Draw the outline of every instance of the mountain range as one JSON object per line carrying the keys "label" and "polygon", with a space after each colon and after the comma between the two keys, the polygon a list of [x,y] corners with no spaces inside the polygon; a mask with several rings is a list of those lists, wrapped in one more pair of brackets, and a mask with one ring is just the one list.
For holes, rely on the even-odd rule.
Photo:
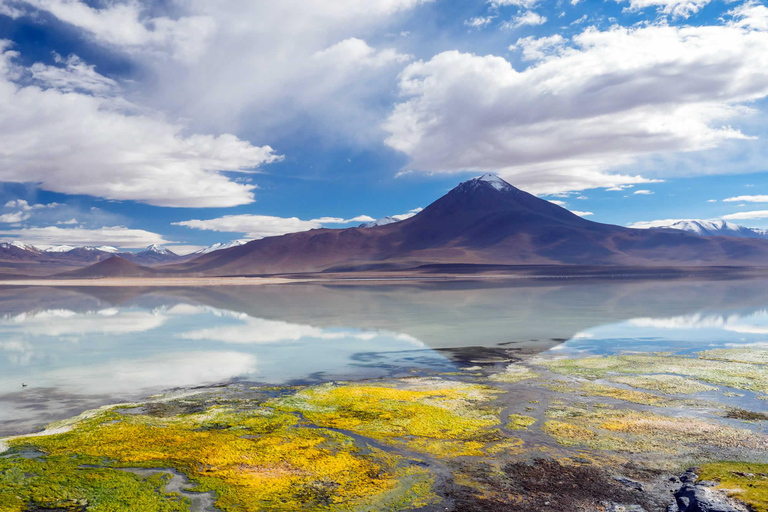
{"label": "mountain range", "polygon": [[474,264],[479,265],[615,265],[657,267],[664,266],[765,266],[768,262],[768,241],[731,237],[706,237],[676,229],[635,229],[589,221],[559,206],[518,189],[493,174],[463,182],[412,218],[378,226],[337,229],[319,229],[256,240],[244,245],[204,255],[179,265],[170,265],[167,269],[199,275],[235,275],[404,269],[430,265]]}
{"label": "mountain range", "polygon": [[[738,235],[732,225],[686,225],[682,228],[638,229],[594,222],[576,215],[564,208],[518,189],[494,175],[485,175],[462,183],[415,215],[404,220],[344,229],[318,229],[255,240],[248,243],[234,242],[229,247],[219,244],[183,257],[155,245],[139,253],[108,252],[98,248],[81,248],[63,252],[42,252],[21,244],[3,244],[0,251],[36,258],[66,258],[77,250],[82,263],[86,253],[93,254],[94,263],[117,256],[120,261],[84,268],[79,277],[103,277],[113,271],[122,276],[151,274],[214,276],[400,270],[433,267],[505,265],[510,266],[539,266],[646,267],[650,268],[703,266],[768,267],[768,240]],[[723,231],[732,236],[718,236]]]}
{"label": "mountain range", "polygon": [[664,226],[656,226],[651,229],[674,229],[686,231],[702,236],[726,236],[742,238],[755,238],[768,240],[768,229],[750,228],[722,220],[680,220],[672,222]]}

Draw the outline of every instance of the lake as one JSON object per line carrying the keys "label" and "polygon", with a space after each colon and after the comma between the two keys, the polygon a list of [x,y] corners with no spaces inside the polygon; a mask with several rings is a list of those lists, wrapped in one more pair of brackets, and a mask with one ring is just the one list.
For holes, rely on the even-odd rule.
{"label": "lake", "polygon": [[666,281],[551,280],[503,282],[432,282],[318,285],[308,284],[224,288],[7,288],[0,291],[0,436],[40,430],[45,424],[105,404],[137,400],[156,393],[236,382],[279,385],[445,373],[476,365],[500,364],[537,355],[575,357],[593,354],[665,351],[685,353],[712,348],[768,345],[768,282],[763,280],[729,281]]}

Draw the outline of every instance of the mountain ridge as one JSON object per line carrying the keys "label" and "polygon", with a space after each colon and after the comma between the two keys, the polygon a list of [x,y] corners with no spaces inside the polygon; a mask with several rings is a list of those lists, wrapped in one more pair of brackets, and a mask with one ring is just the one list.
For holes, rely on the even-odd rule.
{"label": "mountain ridge", "polygon": [[244,245],[201,256],[181,265],[169,265],[169,270],[200,275],[240,275],[390,269],[436,264],[568,265],[709,266],[723,265],[756,266],[768,264],[768,243],[758,240],[717,237],[706,238],[678,230],[644,230],[594,222],[579,216],[557,205],[520,190],[493,174],[464,181],[413,217],[398,222],[365,228],[319,229],[256,240]]}

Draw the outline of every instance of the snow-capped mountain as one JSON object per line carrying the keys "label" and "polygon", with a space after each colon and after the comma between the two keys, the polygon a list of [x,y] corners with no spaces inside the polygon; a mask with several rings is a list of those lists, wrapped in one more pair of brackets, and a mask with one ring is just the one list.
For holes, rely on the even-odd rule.
{"label": "snow-capped mountain", "polygon": [[400,219],[397,219],[390,216],[386,216],[386,217],[372,221],[362,223],[357,227],[364,228],[368,228],[387,225],[392,223],[399,222]]}
{"label": "snow-capped mountain", "polygon": [[753,238],[768,239],[768,230],[755,228],[750,228],[722,220],[681,220],[665,226],[657,226],[653,229],[676,229],[694,233],[700,236],[726,236],[744,238]]}
{"label": "snow-capped mountain", "polygon": [[191,255],[201,255],[220,250],[240,246],[249,242],[246,240],[236,240],[231,242],[223,243],[216,243],[212,245],[191,253]]}
{"label": "snow-capped mountain", "polygon": [[7,242],[0,243],[0,248],[7,249],[14,249],[39,253],[40,249],[32,245],[17,241],[13,241]]}
{"label": "snow-capped mountain", "polygon": [[44,250],[44,252],[51,253],[68,253],[76,250],[96,252],[101,252],[115,254],[119,252],[117,248],[110,246],[80,246],[80,247],[64,245],[50,247]]}
{"label": "snow-capped mountain", "polygon": [[174,255],[176,254],[160,245],[156,244],[151,244],[141,253],[153,253],[163,255]]}

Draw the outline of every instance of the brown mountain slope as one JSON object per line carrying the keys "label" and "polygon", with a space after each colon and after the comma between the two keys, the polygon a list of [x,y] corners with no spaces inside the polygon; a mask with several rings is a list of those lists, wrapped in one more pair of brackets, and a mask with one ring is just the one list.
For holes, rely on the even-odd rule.
{"label": "brown mountain slope", "polygon": [[388,268],[407,268],[427,264],[469,263],[478,264],[507,264],[681,266],[721,265],[768,266],[768,241],[719,237],[702,237],[676,230],[639,230],[593,222],[577,216],[565,209],[520,190],[494,176],[488,175],[462,183],[409,220],[374,228],[321,229],[256,240],[245,245],[205,255],[182,265],[168,267],[174,271],[208,275],[236,275]]}
{"label": "brown mountain slope", "polygon": [[55,275],[56,278],[96,278],[119,277],[153,277],[159,275],[156,270],[136,264],[118,256],[114,256],[110,258],[80,269]]}

